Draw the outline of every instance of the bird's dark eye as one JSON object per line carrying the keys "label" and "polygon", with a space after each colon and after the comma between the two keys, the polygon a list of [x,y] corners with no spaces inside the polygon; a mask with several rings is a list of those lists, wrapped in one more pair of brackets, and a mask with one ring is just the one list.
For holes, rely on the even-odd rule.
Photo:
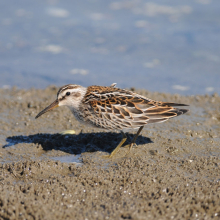
{"label": "bird's dark eye", "polygon": [[70,92],[66,92],[66,96],[69,96],[70,94]]}

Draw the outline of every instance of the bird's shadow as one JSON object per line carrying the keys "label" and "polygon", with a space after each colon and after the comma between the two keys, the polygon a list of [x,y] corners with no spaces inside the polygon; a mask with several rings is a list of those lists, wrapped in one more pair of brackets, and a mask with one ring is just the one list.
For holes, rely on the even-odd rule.
{"label": "bird's shadow", "polygon": [[[72,154],[80,154],[84,152],[92,152],[99,151],[110,152],[118,145],[122,138],[121,133],[113,133],[115,132],[109,133],[102,132],[100,133],[81,133],[77,135],[73,134],[69,135],[51,134],[46,133],[42,134],[37,134],[26,136],[21,135],[19,136],[12,136],[6,138],[7,144],[2,147],[4,148],[9,147],[21,143],[31,143],[41,145],[44,151],[49,151],[54,149],[63,151]],[[143,144],[152,143],[151,139],[141,135],[136,139],[136,144]],[[134,136],[134,134],[127,134],[127,140],[124,145],[129,144]]]}

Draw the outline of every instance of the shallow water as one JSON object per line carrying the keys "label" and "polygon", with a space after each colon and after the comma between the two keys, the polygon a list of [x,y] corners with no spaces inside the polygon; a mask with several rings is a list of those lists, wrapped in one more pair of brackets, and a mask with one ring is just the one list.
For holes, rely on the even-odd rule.
{"label": "shallow water", "polygon": [[0,1],[0,87],[6,87],[17,86],[21,88],[43,88],[50,84],[61,85],[71,83],[87,86],[92,84],[107,85],[117,82],[119,87],[132,87],[143,88],[148,90],[173,93],[190,94],[220,93],[219,83],[220,79],[219,69],[220,65],[220,30],[219,26],[220,14],[220,1],[205,0],[167,1],[157,0],[149,2],[145,1],[103,1],[99,0],[75,1],[34,1],[22,0],[18,2],[14,0],[9,2],[5,1]]}
{"label": "shallow water", "polygon": [[51,158],[52,160],[59,161],[63,163],[73,163],[77,165],[82,165],[82,163],[80,159],[78,159],[82,156],[80,155],[64,155],[66,156],[52,157]]}

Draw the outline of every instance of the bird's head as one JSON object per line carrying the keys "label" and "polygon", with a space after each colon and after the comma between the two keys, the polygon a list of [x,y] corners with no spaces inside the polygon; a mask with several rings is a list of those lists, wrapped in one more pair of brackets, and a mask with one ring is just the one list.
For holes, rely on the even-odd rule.
{"label": "bird's head", "polygon": [[86,88],[79,85],[71,84],[67,85],[66,85],[60,88],[57,94],[57,98],[53,103],[48,106],[38,114],[35,118],[37,118],[49,111],[60,106],[67,106],[71,109],[75,109],[77,110],[85,94],[87,89]]}

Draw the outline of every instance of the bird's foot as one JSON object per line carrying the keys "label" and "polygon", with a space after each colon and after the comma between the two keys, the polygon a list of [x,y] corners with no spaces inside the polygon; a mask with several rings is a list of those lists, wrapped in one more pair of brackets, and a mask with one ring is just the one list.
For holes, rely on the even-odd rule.
{"label": "bird's foot", "polygon": [[130,149],[131,145],[132,144],[132,148],[133,146],[137,147],[137,144],[136,143],[130,143],[130,144],[125,145],[124,148],[128,148],[129,147]]}
{"label": "bird's foot", "polygon": [[[129,146],[129,149],[125,155],[126,156],[129,154],[133,146],[133,145],[137,146],[137,144],[132,142],[132,144],[131,142],[128,146]],[[126,148],[127,146],[127,145],[125,146]]]}
{"label": "bird's foot", "polygon": [[110,159],[112,157],[111,154],[109,155],[103,155],[102,158],[105,159]]}

